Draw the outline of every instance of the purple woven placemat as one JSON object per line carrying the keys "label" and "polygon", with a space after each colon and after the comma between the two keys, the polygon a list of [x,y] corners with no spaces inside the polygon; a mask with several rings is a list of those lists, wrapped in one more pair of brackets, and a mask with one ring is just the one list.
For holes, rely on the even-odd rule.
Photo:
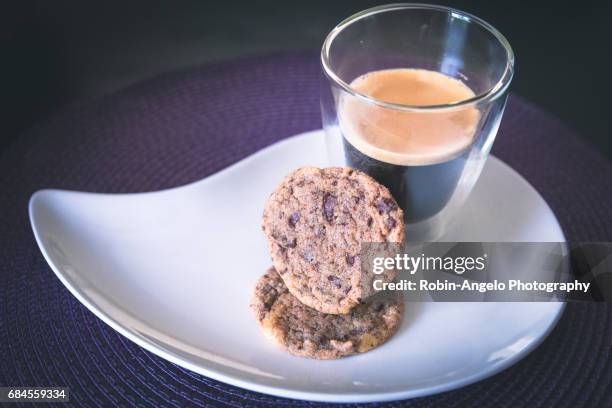
{"label": "purple woven placemat", "polygon": [[[320,127],[319,106],[319,64],[315,53],[293,53],[230,62],[163,75],[102,99],[67,108],[30,131],[0,157],[0,188],[2,193],[0,231],[0,386],[54,385],[71,387],[71,401],[81,406],[290,406],[317,405],[299,401],[272,397],[229,386],[185,370],[147,352],[113,331],[87,310],[56,279],[35,244],[27,218],[27,198],[38,189],[51,187],[102,192],[139,192],[176,186],[203,178],[282,138]],[[612,406],[612,310],[607,303],[569,304],[556,329],[539,348],[514,366],[493,377],[455,391],[424,398],[393,403],[397,406],[485,406],[506,407],[529,406]],[[512,96],[493,151],[530,181],[552,207],[569,240],[612,241],[612,166],[558,121],[517,97]]]}

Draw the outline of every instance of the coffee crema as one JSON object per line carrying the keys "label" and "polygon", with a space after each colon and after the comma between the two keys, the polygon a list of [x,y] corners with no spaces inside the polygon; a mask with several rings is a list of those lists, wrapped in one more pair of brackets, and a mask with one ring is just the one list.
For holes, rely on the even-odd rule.
{"label": "coffee crema", "polygon": [[[388,108],[348,94],[341,99],[338,113],[340,124],[344,137],[357,149],[367,155],[380,161],[398,165],[427,165],[447,161],[459,155],[470,146],[473,140],[480,117],[479,111],[472,106],[426,111],[413,111]],[[389,103],[414,106],[430,106],[454,103],[475,97],[474,92],[461,81],[441,73],[422,69],[401,68],[375,71],[370,72],[358,77],[351,82],[351,87],[357,91],[377,100]]]}
{"label": "coffee crema", "polygon": [[[399,109],[384,106],[350,94],[343,94],[338,105],[338,117],[343,139],[343,151],[347,165],[365,172],[387,187],[403,210],[406,224],[423,221],[438,214],[450,201],[456,189],[468,159],[480,119],[480,112],[472,105],[443,109],[421,110]],[[370,72],[355,79],[351,84],[354,89],[377,100],[395,104],[415,106],[428,106],[450,104],[475,97],[474,92],[461,81],[436,72],[419,69],[392,69]]]}

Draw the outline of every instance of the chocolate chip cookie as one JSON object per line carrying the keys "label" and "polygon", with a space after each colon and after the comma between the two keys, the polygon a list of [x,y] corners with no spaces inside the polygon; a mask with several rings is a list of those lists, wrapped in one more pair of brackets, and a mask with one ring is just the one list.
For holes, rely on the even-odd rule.
{"label": "chocolate chip cookie", "polygon": [[350,168],[326,168],[302,167],[290,173],[271,195],[266,204],[263,219],[263,229],[267,237],[273,265],[280,274],[289,291],[303,303],[323,313],[345,314],[375,292],[372,283],[375,278],[385,282],[393,281],[395,274],[392,270],[376,277],[372,272],[361,272],[361,243],[382,242],[402,243],[404,236],[403,213],[387,189],[366,174]]}
{"label": "chocolate chip cookie", "polygon": [[261,327],[266,335],[284,349],[294,355],[318,359],[334,359],[365,352],[385,342],[397,331],[403,316],[404,304],[400,292],[380,293],[372,297],[366,302],[352,309],[349,314],[343,315],[321,313],[303,304],[289,292],[286,286],[274,268],[270,268],[257,282],[251,306]]}

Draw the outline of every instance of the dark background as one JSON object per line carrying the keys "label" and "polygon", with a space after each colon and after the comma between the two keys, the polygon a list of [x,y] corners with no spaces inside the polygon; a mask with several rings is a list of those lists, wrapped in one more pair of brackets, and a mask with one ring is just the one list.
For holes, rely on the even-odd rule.
{"label": "dark background", "polygon": [[[359,10],[384,3],[380,1],[265,1],[261,2],[205,1],[126,1],[108,0],[103,2],[65,1],[27,1],[3,6],[0,34],[2,44],[2,121],[0,125],[0,152],[23,132],[63,105],[103,95],[135,82],[169,70],[235,57],[291,49],[318,49],[327,33],[341,20]],[[517,68],[512,91],[533,101],[571,126],[608,158],[612,158],[612,133],[609,109],[612,28],[609,22],[612,2],[592,1],[543,3],[533,2],[479,0],[475,1],[437,1],[478,15],[497,27],[511,42],[517,57]]]}

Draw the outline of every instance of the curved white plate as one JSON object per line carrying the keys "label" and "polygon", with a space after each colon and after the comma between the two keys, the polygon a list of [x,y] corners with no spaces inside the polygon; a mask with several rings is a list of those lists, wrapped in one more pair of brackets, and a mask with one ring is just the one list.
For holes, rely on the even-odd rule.
{"label": "curved white plate", "polygon": [[[265,199],[286,173],[301,165],[326,165],[321,131],[301,135],[278,143],[206,179],[181,187],[153,193],[114,195],[48,190],[36,192],[30,200],[30,219],[38,243],[52,270],[77,299],[107,324],[142,347],[181,366],[229,384],[278,396],[325,401],[376,401],[422,396],[456,388],[485,378],[513,364],[538,345],[553,328],[563,309],[562,303],[408,303],[407,314],[398,334],[383,346],[365,354],[335,361],[318,361],[294,357],[279,350],[263,337],[248,307],[254,283],[271,263],[260,224]],[[447,238],[452,241],[564,241],[563,234],[551,210],[535,190],[513,170],[499,160],[491,156],[474,191]]]}

